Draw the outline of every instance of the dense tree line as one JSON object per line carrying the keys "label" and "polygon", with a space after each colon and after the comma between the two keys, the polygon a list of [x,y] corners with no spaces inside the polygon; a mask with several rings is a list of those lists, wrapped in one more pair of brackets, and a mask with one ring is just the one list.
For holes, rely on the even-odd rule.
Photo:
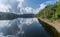
{"label": "dense tree line", "polygon": [[56,3],[45,7],[43,10],[39,11],[39,12],[36,16],[36,17],[40,17],[50,19],[60,19],[60,1],[56,2]]}

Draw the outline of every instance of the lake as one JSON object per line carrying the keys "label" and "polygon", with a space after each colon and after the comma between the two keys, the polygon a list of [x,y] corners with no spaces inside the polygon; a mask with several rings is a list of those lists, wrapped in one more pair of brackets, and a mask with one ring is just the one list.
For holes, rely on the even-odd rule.
{"label": "lake", "polygon": [[37,18],[17,18],[13,20],[1,20],[0,23],[0,37],[4,37],[2,36],[7,37],[51,37],[47,32],[41,25],[38,21]]}

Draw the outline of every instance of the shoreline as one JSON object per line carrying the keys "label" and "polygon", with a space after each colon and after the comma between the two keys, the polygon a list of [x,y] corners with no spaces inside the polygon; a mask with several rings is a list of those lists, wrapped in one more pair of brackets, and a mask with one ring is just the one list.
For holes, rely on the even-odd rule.
{"label": "shoreline", "polygon": [[[38,18],[38,20],[42,25],[45,29],[46,31],[47,29],[47,31],[51,36],[56,37],[60,37],[60,33],[59,29],[58,29],[59,27],[60,28],[60,27],[57,26],[56,24],[56,26],[53,24],[41,18]],[[56,27],[57,27],[58,28],[56,28]]]}

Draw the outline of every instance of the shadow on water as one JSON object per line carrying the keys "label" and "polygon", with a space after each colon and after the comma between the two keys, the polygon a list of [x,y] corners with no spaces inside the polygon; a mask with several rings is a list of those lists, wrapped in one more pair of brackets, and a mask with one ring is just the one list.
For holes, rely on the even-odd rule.
{"label": "shadow on water", "polygon": [[5,12],[0,12],[0,20],[12,20],[18,18],[33,18],[34,16],[34,14],[20,14],[20,15],[12,13],[5,13],[7,12],[3,13]]}
{"label": "shadow on water", "polygon": [[47,35],[47,32],[42,28],[43,27],[39,25],[41,24],[34,22],[36,23],[31,23],[33,24],[26,26],[26,24],[23,28],[23,30],[26,32],[24,33],[26,37],[50,37],[48,33]]}

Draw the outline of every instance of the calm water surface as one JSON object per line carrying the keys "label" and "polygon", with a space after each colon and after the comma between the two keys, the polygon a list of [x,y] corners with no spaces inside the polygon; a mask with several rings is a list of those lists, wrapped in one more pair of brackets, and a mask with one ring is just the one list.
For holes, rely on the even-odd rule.
{"label": "calm water surface", "polygon": [[10,20],[6,20],[0,21],[0,22],[2,25],[0,27],[0,36],[3,37],[3,36],[6,37],[51,37],[47,32],[41,25],[38,21],[37,18],[16,18],[18,19]]}

